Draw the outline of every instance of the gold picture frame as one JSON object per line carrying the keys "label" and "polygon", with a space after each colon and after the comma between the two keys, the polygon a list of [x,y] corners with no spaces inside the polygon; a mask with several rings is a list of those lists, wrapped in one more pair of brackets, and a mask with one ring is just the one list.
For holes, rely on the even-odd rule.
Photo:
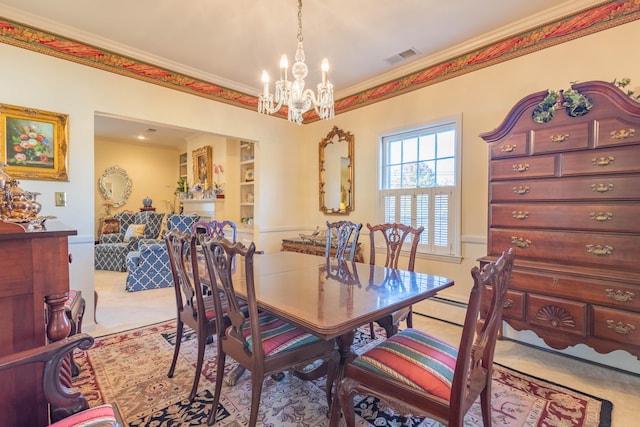
{"label": "gold picture frame", "polygon": [[194,183],[200,183],[205,189],[213,183],[212,178],[212,146],[205,146],[193,151],[193,167]]}
{"label": "gold picture frame", "polygon": [[0,104],[0,161],[8,165],[3,169],[14,179],[65,181],[69,181],[67,160],[68,156],[68,126],[69,116],[65,114],[5,104]]}

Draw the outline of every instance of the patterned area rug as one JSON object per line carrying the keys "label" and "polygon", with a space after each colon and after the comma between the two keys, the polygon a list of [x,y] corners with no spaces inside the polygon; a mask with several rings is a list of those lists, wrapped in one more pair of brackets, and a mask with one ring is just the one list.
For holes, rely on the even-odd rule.
{"label": "patterned area rug", "polygon": [[[174,378],[170,379],[166,375],[172,358],[175,339],[175,321],[170,321],[104,337],[97,338],[93,347],[87,351],[76,351],[76,361],[80,364],[81,373],[74,382],[92,406],[107,402],[117,402],[130,426],[204,426],[210,410],[215,379],[216,353],[215,344],[208,344],[197,398],[191,403],[187,397],[191,388],[196,358],[196,336],[188,331],[182,344]],[[493,426],[581,426],[610,427],[612,404],[606,401],[497,365],[494,370],[492,407]],[[325,397],[323,380],[307,383],[287,373],[282,381],[276,381],[269,377],[265,379],[259,413],[259,426],[328,426],[328,409]],[[235,386],[223,386],[217,426],[247,426],[251,394],[250,373],[246,371]],[[356,398],[356,417],[360,426],[440,426],[441,424],[428,419],[401,416],[378,400],[368,397]],[[368,331],[358,331],[354,348],[360,353],[375,344],[370,338]],[[475,403],[465,418],[465,426],[482,426],[479,403]],[[236,368],[235,361],[228,359],[225,374]],[[377,337],[385,336],[383,330],[377,330]]]}

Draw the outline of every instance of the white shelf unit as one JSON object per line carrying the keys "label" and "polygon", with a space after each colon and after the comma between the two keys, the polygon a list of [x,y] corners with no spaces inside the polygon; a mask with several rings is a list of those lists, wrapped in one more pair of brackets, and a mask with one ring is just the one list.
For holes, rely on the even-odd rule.
{"label": "white shelf unit", "polygon": [[254,223],[255,191],[255,144],[250,142],[242,142],[240,148],[240,228],[247,230],[252,230]]}
{"label": "white shelf unit", "polygon": [[179,177],[181,177],[187,179],[188,174],[187,167],[187,153],[181,153],[179,156]]}

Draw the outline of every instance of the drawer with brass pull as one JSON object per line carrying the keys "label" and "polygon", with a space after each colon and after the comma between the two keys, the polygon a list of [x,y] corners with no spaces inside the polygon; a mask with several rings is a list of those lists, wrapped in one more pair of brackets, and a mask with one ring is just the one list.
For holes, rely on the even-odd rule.
{"label": "drawer with brass pull", "polygon": [[[524,320],[525,316],[525,298],[526,296],[524,292],[513,290],[508,290],[504,303],[502,316],[505,318]],[[485,294],[482,303],[481,311],[483,315],[487,313],[491,301],[493,290],[490,286],[485,289]]]}
{"label": "drawer with brass pull", "polygon": [[628,122],[618,117],[609,118],[598,120],[599,128],[598,137],[596,143],[597,147],[636,143],[640,141],[640,125]]}
{"label": "drawer with brass pull", "polygon": [[591,200],[595,202],[614,199],[621,200],[635,200],[640,199],[640,174],[623,176],[601,176],[551,179],[547,178],[504,181],[491,181],[490,186],[490,198],[492,202],[507,201],[570,201]]}
{"label": "drawer with brass pull", "polygon": [[528,154],[528,143],[529,135],[528,131],[523,133],[515,133],[507,138],[503,141],[491,145],[490,147],[491,159],[520,156]]}
{"label": "drawer with brass pull", "polygon": [[525,157],[521,157],[497,160],[490,163],[490,174],[491,180],[508,179],[517,179],[543,177],[551,177],[556,176],[557,172],[556,162],[558,157],[554,155],[545,155],[547,156]]}
{"label": "drawer with brass pull", "polygon": [[580,203],[496,203],[489,206],[489,223],[491,227],[545,228],[574,230],[640,233],[640,203],[616,203],[602,204]]}
{"label": "drawer with brass pull", "polygon": [[596,306],[593,306],[593,336],[616,341],[629,345],[640,345],[640,314],[627,312],[619,310]]}
{"label": "drawer with brass pull", "polygon": [[560,157],[562,176],[593,174],[609,174],[625,172],[640,172],[640,165],[635,157],[635,153],[638,149],[632,146],[627,148],[609,148],[579,152],[563,153]]}
{"label": "drawer with brass pull", "polygon": [[537,293],[570,298],[606,306],[617,307],[632,311],[640,312],[640,286],[632,286],[624,283],[607,280],[589,279],[561,273],[553,274],[553,272],[537,273],[514,269],[511,276],[510,287],[516,289],[530,291]]}
{"label": "drawer with brass pull", "polygon": [[496,252],[488,255],[499,255],[498,251],[513,247],[520,258],[544,260],[574,264],[598,266],[605,265],[609,268],[623,268],[631,270],[638,269],[638,248],[640,248],[640,235],[629,235],[605,233],[571,232],[539,230],[499,229],[491,228],[489,232],[490,247]]}
{"label": "drawer with brass pull", "polygon": [[592,134],[589,130],[593,125],[593,121],[578,123],[557,127],[549,127],[534,131],[532,136],[531,151],[532,154],[566,151],[572,149],[585,149],[589,147]]}

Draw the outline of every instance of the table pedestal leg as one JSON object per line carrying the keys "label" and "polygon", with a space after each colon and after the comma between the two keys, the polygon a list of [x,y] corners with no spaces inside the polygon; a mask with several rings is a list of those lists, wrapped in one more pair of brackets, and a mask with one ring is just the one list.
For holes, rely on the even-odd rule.
{"label": "table pedestal leg", "polygon": [[344,376],[344,369],[346,364],[350,362],[355,358],[355,354],[351,350],[355,335],[355,331],[353,329],[352,331],[336,338],[340,355],[340,361],[336,378],[332,402],[330,410],[330,417],[329,426],[337,426],[341,414],[341,410],[337,393],[337,388]]}

